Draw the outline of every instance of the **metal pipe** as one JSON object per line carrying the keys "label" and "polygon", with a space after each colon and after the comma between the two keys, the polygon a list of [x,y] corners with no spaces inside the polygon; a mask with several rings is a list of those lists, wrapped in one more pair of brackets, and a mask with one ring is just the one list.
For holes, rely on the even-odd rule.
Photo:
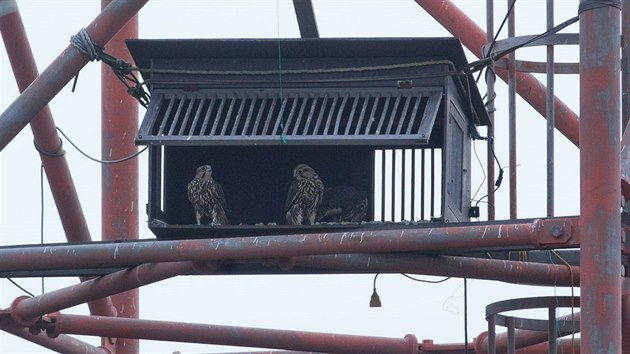
{"label": "metal pipe", "polygon": [[[418,4],[464,44],[477,58],[482,56],[481,49],[486,42],[487,35],[484,31],[449,0],[414,0]],[[532,74],[519,72],[516,75],[516,92],[542,116],[546,116],[546,89]],[[579,118],[569,107],[556,97],[554,101],[555,119],[556,128],[572,142],[577,146],[579,145]],[[497,74],[506,82],[508,73],[504,70],[497,70]]]}
{"label": "metal pipe", "polygon": [[630,98],[629,94],[630,86],[630,0],[622,0],[622,18],[621,25],[622,37],[621,35],[622,43],[622,51],[621,72],[622,78],[621,82],[622,86],[622,127],[624,133],[630,120]]}
{"label": "metal pipe", "polygon": [[[545,331],[537,331],[516,329],[514,334],[515,342],[515,347],[518,353],[520,348],[521,349],[544,343],[545,352],[547,352],[549,348],[548,343],[548,333]],[[475,341],[475,353],[484,353],[488,352],[488,348],[492,349],[493,348],[498,352],[503,352],[507,351],[508,343],[508,337],[507,332],[504,332],[494,335],[494,343],[490,340],[490,336],[485,332],[479,335]],[[559,317],[558,320],[569,321],[580,321],[581,317],[580,312],[577,312],[572,315],[571,314]],[[492,317],[488,317],[488,323],[490,324]]]}
{"label": "metal pipe", "polygon": [[[554,183],[554,179],[555,173],[554,168],[555,164],[554,157],[554,141],[555,127],[555,115],[553,101],[555,96],[554,91],[554,46],[550,44],[547,48],[546,73],[547,82],[546,105],[546,109],[547,127],[546,131],[547,135],[547,216],[550,217],[554,216],[554,196],[555,192]],[[547,0],[547,29],[554,28],[554,0]]]}
{"label": "metal pipe", "polygon": [[[130,240],[139,238],[138,171],[138,158],[119,163],[102,165],[101,191],[102,199],[102,240]],[[108,65],[101,63],[101,95],[102,99],[101,120],[101,155],[103,160],[118,160],[134,154],[137,150],[134,139],[138,129],[138,102],[132,98]],[[109,54],[129,62],[134,62],[125,44],[125,39],[138,38],[138,14],[130,19],[127,23],[107,44]],[[113,296],[112,301],[117,310],[119,317],[139,318],[139,295],[138,288]],[[121,338],[116,341],[116,353],[139,353],[139,340]],[[103,11],[113,0],[101,0],[101,6]]]}
{"label": "metal pipe", "polygon": [[[70,44],[53,62],[48,68],[37,77],[33,82],[0,116],[0,152],[16,136],[79,71],[88,62],[89,58]],[[94,43],[101,46],[108,42],[114,35],[129,19],[135,15],[138,11],[148,0],[115,0],[96,17],[86,28],[87,32]]]}
{"label": "metal pipe", "polygon": [[581,310],[583,314],[581,324],[581,349],[588,353],[621,353],[621,260],[620,179],[619,157],[620,149],[620,69],[619,40],[620,36],[619,9],[612,6],[602,6],[580,12],[580,163],[580,223],[583,234],[581,249]]}
{"label": "metal pipe", "polygon": [[515,354],[515,322],[514,317],[510,316],[506,318],[507,330],[507,341],[508,345],[507,350],[507,354]]}
{"label": "metal pipe", "polygon": [[30,333],[28,329],[20,327],[7,318],[0,320],[0,329],[6,332],[56,352],[67,354],[112,354],[109,350],[89,344],[67,335],[61,335],[56,338],[50,338],[44,335]]}
{"label": "metal pipe", "polygon": [[[487,130],[487,188],[488,199],[487,216],[487,220],[495,220],[496,201],[495,198],[495,171],[494,148],[494,118],[495,106],[494,101],[496,96],[495,89],[495,78],[494,63],[491,62],[486,73],[487,99],[486,108],[488,113],[489,123]],[[494,0],[487,0],[486,5],[486,16],[487,22],[486,27],[487,39],[487,43],[491,43],[494,38]]]}
{"label": "metal pipe", "polygon": [[573,267],[569,270],[566,265],[553,265],[537,263],[486,259],[454,256],[436,256],[416,254],[353,254],[351,255],[332,255],[297,257],[293,258],[295,265],[316,268],[334,269],[347,272],[394,273],[407,273],[438,276],[449,276],[461,278],[468,278],[492,280],[524,284],[554,286],[578,286],[579,276],[579,267]]}
{"label": "metal pipe", "polygon": [[415,251],[452,252],[460,251],[501,249],[527,249],[556,241],[553,247],[574,247],[579,244],[578,239],[577,218],[559,218],[509,224],[477,224],[469,226],[408,228],[404,229],[345,232],[214,239],[167,240],[148,240],[111,243],[42,245],[23,247],[0,247],[0,269],[4,271],[15,270],[60,269],[75,268],[79,266],[89,268],[121,266],[130,266],[145,263],[186,261],[202,261],[276,258],[330,254],[409,252]]}
{"label": "metal pipe", "polygon": [[[570,338],[562,338],[557,341],[558,352],[568,354],[580,354],[580,347],[579,338],[574,340]],[[549,344],[544,342],[531,346],[525,347],[516,351],[516,354],[549,354]]]}
{"label": "metal pipe", "polygon": [[[191,262],[177,262],[171,263],[143,264],[133,268],[117,272],[77,284],[69,287],[63,288],[33,297],[19,297],[12,303],[10,311],[11,317],[17,322],[21,324],[35,323],[40,316],[67,308],[105,296],[109,296],[133,289],[182,274],[189,274],[197,271]],[[123,336],[121,338],[134,338]]]}
{"label": "metal pipe", "polygon": [[548,348],[549,354],[557,354],[558,351],[557,334],[556,308],[548,308]]}
{"label": "metal pipe", "polygon": [[[516,132],[516,84],[515,53],[513,52],[508,55],[508,117],[509,155],[509,211],[510,219],[517,219],[517,155]],[[515,35],[515,12],[516,10],[514,2],[517,0],[507,0],[508,8],[512,5],[512,9],[508,16],[508,37],[512,39]]]}
{"label": "metal pipe", "polygon": [[[40,155],[66,237],[71,242],[91,242],[90,234],[66,159],[61,148],[61,141],[57,133],[55,123],[48,105],[45,105],[41,111],[31,120],[31,127],[34,137],[35,145],[40,149]],[[39,76],[35,61],[17,4],[14,0],[0,2],[0,8],[3,14],[0,18],[0,31],[16,80],[19,89],[22,93]],[[92,314],[113,316],[117,315],[109,298],[97,300],[88,304]],[[82,282],[89,278],[81,278]]]}
{"label": "metal pipe", "polygon": [[622,354],[630,354],[630,336],[627,335],[630,331],[630,291],[622,296],[622,333],[625,333],[626,335],[622,336]]}
{"label": "metal pipe", "polygon": [[418,342],[415,336],[409,334],[401,339],[395,338],[375,337],[295,331],[226,326],[132,319],[60,314],[50,315],[52,322],[47,331],[50,336],[61,334],[99,335],[114,337],[131,337],[150,340],[171,341],[236,346],[285,349],[286,350],[313,351],[331,353],[405,353],[416,354],[418,350]]}

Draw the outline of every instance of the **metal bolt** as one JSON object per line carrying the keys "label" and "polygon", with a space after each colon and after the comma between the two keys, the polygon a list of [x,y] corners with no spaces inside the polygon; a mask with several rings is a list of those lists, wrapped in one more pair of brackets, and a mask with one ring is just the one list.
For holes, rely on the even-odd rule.
{"label": "metal bolt", "polygon": [[564,227],[560,225],[554,225],[551,230],[551,234],[554,238],[558,238],[562,236],[564,233]]}

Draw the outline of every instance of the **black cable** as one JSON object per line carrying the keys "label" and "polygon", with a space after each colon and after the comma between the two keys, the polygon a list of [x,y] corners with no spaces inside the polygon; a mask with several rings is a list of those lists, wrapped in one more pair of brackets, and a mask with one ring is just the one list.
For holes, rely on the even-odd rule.
{"label": "black cable", "polygon": [[[491,52],[495,45],[498,37],[508,19],[510,14],[513,10],[516,0],[515,0],[511,2],[509,7],[505,15],[501,24],[488,48],[488,49],[484,55],[484,58],[487,58]],[[475,81],[477,84],[479,80],[482,73],[481,69]]]}
{"label": "black cable", "polygon": [[420,279],[412,277],[407,274],[403,273],[399,273],[405,277],[418,282],[428,283],[435,284],[441,283],[451,279],[451,277],[447,277],[443,279],[435,281],[427,280]]}
{"label": "black cable", "polygon": [[101,160],[94,158],[90,156],[79,148],[59,127],[55,127],[69,143],[78,151],[84,156],[89,159],[95,162],[103,164],[112,164],[121,163],[132,159],[136,157],[146,150],[147,150],[148,146],[146,146],[142,149],[135,153],[129,156],[120,159],[114,160]]}
{"label": "black cable", "polygon": [[467,278],[464,278],[464,354],[468,354],[468,301],[467,282]]}
{"label": "black cable", "polygon": [[5,278],[8,280],[14,285],[25,293],[29,295],[30,297],[34,297],[34,295],[24,288],[18,284],[13,280],[10,278]]}

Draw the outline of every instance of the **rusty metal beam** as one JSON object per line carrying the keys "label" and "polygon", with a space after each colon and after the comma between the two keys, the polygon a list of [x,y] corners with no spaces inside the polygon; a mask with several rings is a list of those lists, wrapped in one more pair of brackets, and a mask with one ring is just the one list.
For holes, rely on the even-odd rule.
{"label": "rusty metal beam", "polygon": [[307,266],[315,268],[337,269],[346,272],[354,271],[380,273],[409,273],[439,276],[449,276],[463,278],[494,280],[531,285],[562,286],[578,286],[579,280],[579,268],[562,265],[552,265],[535,263],[450,256],[434,256],[411,254],[355,254],[351,255],[336,255],[301,257],[296,257],[293,261],[296,266]]}
{"label": "rusty metal beam", "polygon": [[42,334],[33,334],[27,329],[19,326],[13,322],[9,318],[0,319],[0,329],[6,332],[56,352],[67,354],[111,354],[111,352],[104,348],[94,346],[67,335],[61,335],[55,338],[51,338]]}
{"label": "rusty metal beam", "polygon": [[[71,242],[91,242],[91,237],[73,181],[69,168],[61,147],[61,141],[57,133],[55,123],[48,105],[45,105],[33,119],[30,124],[34,137],[35,146],[39,147],[40,155],[66,237]],[[17,4],[14,0],[1,2],[2,15],[0,19],[0,31],[16,80],[19,89],[22,93],[39,76],[35,61]],[[110,299],[106,298],[97,300],[88,304],[92,314],[115,316],[116,314]],[[88,278],[80,278],[84,281]]]}
{"label": "rusty metal beam", "polygon": [[22,296],[15,299],[11,305],[10,312],[11,317],[18,323],[26,326],[30,326],[38,322],[39,317],[45,314],[68,308],[95,299],[116,294],[182,274],[193,274],[197,270],[191,262],[177,262],[175,263],[143,264],[133,268],[117,272],[69,287],[63,288],[33,297]]}
{"label": "rusty metal beam", "polygon": [[61,333],[118,337],[124,336],[143,339],[235,346],[284,349],[289,350],[326,352],[327,353],[377,353],[381,354],[392,353],[405,353],[414,354],[418,353],[418,342],[415,336],[408,334],[402,339],[395,338],[375,337],[295,331],[227,326],[119,318],[58,314],[50,315],[51,324],[45,325],[48,334],[53,337]]}
{"label": "rusty metal beam", "polygon": [[[487,34],[473,21],[467,16],[449,0],[416,0],[414,1],[432,16],[453,35],[459,38],[466,47],[475,55],[480,58],[484,55],[480,50],[486,43]],[[527,73],[516,72],[516,85],[517,93],[527,102],[542,116],[546,116],[546,87],[532,75]],[[579,146],[579,120],[577,115],[565,104],[558,98],[554,96],[555,125],[558,130],[577,146]],[[497,73],[505,82],[507,79],[507,71],[497,69]]]}
{"label": "rusty metal beam", "polygon": [[[580,221],[582,240],[580,257],[581,261],[581,349],[587,353],[621,353],[621,260],[620,173],[619,161],[620,147],[620,41],[620,10],[613,6],[607,6],[602,2],[601,6],[587,8],[579,14],[580,24]],[[581,5],[587,2],[582,0]]]}
{"label": "rusty metal beam", "polygon": [[[488,99],[486,106],[490,123],[487,127],[487,152],[486,156],[488,205],[487,208],[487,220],[491,221],[495,219],[496,206],[495,193],[495,171],[494,148],[494,119],[495,105],[494,100],[496,96],[495,89],[495,83],[496,77],[493,73],[486,76],[487,94]],[[493,40],[494,26],[494,0],[486,0],[487,38],[488,44]],[[494,73],[494,63],[490,63],[489,67]]]}
{"label": "rusty metal beam", "polygon": [[[138,158],[119,163],[102,165],[101,181],[102,209],[102,240],[124,240],[139,239],[138,172]],[[128,94],[126,89],[107,64],[101,64],[101,143],[102,159],[107,161],[123,159],[136,153],[137,149],[134,141],[138,128],[138,102]],[[108,54],[129,62],[134,62],[125,44],[126,39],[138,38],[138,14],[130,19],[127,23],[107,44]],[[111,298],[119,317],[139,318],[139,293],[137,288],[127,292],[117,294]],[[125,353],[132,354],[139,353],[139,341],[135,339],[119,338],[116,342],[116,353]],[[102,11],[110,4],[113,0],[101,0]]]}
{"label": "rusty metal beam", "polygon": [[230,238],[222,239],[156,240],[127,241],[114,243],[41,245],[22,247],[0,247],[0,269],[4,271],[31,269],[65,269],[77,267],[80,260],[82,267],[92,268],[116,266],[131,266],[143,263],[174,262],[183,260],[200,261],[276,258],[330,254],[410,252],[414,251],[449,252],[461,252],[474,250],[511,249],[552,248],[575,247],[579,245],[579,231],[577,227],[577,218],[559,218],[555,219],[538,219],[531,221],[522,221],[511,224],[485,223],[463,226],[435,227],[422,227],[404,229],[270,236]]}
{"label": "rusty metal beam", "polygon": [[[90,59],[70,44],[37,79],[0,115],[0,152],[17,135],[80,70]],[[103,10],[86,29],[92,41],[97,44],[102,46],[108,42],[122,27],[149,0],[116,0]]]}

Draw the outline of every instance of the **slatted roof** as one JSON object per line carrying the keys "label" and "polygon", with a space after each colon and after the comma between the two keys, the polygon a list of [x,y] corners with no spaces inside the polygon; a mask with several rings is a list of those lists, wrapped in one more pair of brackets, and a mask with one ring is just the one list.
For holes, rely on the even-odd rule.
{"label": "slatted roof", "polygon": [[284,93],[284,97],[279,97],[277,90],[222,92],[213,91],[197,92],[167,92],[154,94],[151,106],[140,129],[137,141],[144,144],[177,145],[250,144],[280,144],[286,141],[303,144],[316,144],[339,143],[341,137],[345,144],[364,144],[366,139],[388,144],[407,143],[411,140],[416,143],[424,144],[428,143],[442,97],[442,91],[410,90],[381,90],[358,91],[347,90],[314,92],[291,90]]}
{"label": "slatted roof", "polygon": [[454,38],[428,39],[401,39],[213,40],[137,40],[128,43],[137,65],[146,69],[143,73],[151,93],[151,101],[136,140],[139,144],[158,145],[217,145],[330,144],[407,145],[428,144],[439,112],[445,109],[444,101],[449,80],[462,96],[470,120],[476,124],[487,125],[487,114],[475,86],[471,89],[456,67],[466,64],[460,42]]}

